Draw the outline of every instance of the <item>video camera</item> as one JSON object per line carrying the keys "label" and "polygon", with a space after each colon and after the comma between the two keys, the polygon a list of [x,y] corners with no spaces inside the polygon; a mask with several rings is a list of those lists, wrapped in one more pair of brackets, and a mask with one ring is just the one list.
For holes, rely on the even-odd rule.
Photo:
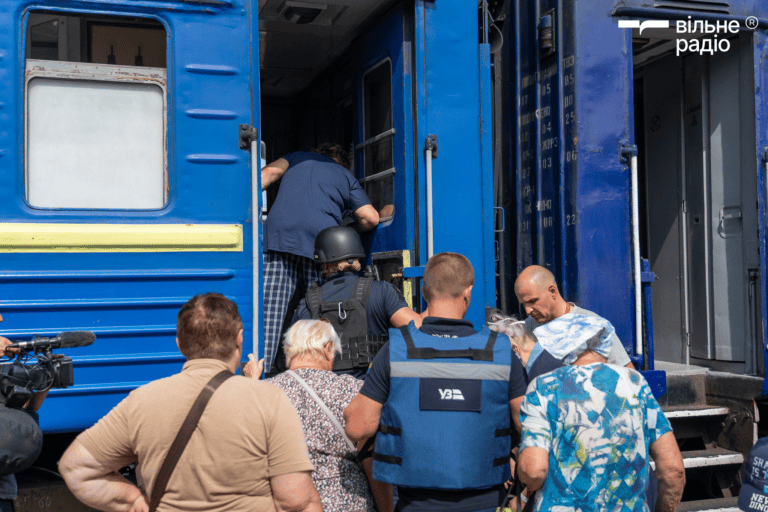
{"label": "video camera", "polygon": [[19,353],[13,362],[0,364],[0,400],[7,408],[21,408],[29,399],[34,391],[43,391],[53,388],[65,388],[74,384],[72,358],[53,354],[51,349],[80,347],[92,344],[96,338],[95,334],[89,331],[71,331],[61,333],[54,338],[43,338],[38,336],[29,342],[18,342],[10,344],[7,349],[19,349]]}

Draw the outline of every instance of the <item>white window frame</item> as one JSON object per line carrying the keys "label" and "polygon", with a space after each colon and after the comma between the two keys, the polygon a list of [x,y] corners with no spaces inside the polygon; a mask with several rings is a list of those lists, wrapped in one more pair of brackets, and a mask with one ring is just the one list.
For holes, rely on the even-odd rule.
{"label": "white window frame", "polygon": [[[378,68],[388,63],[390,67],[390,99],[389,103],[392,115],[391,117],[392,127],[385,131],[368,138],[354,147],[356,151],[365,150],[365,147],[385,139],[391,138],[393,139],[396,132],[394,124],[393,89],[392,79],[393,69],[391,57],[386,57],[369,68],[364,73],[361,80],[361,93],[362,99],[361,103],[363,136],[365,136],[366,119],[365,77]],[[396,173],[396,166],[391,168],[366,177],[365,166],[365,153],[362,157],[362,171],[363,177],[358,180],[361,185],[370,182],[384,179]],[[381,219],[383,221],[392,219],[394,215]],[[393,148],[393,158],[394,156],[394,146]]]}
{"label": "white window frame", "polygon": [[[166,208],[169,202],[168,128],[167,71],[163,68],[153,68],[59,61],[50,61],[27,59],[24,86],[24,117],[25,139],[24,178],[25,200],[29,205],[29,178],[28,174],[29,164],[29,118],[28,89],[30,82],[36,78],[48,78],[78,81],[94,81],[132,83],[155,85],[161,89],[163,105],[163,205],[159,208],[117,208],[113,210],[134,211],[152,211]],[[54,209],[77,210],[85,209],[112,210],[107,208],[55,207],[56,208],[30,205],[31,207],[39,209]]]}

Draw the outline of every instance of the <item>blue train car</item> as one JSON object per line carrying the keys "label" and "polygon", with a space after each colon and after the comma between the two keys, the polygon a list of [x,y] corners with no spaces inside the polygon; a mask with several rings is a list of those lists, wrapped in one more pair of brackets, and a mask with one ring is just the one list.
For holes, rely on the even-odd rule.
{"label": "blue train car", "polygon": [[136,386],[178,370],[183,360],[175,346],[175,316],[180,306],[194,294],[215,289],[235,299],[243,313],[247,337],[252,338],[253,243],[250,185],[251,155],[237,146],[239,125],[258,119],[257,61],[249,50],[256,22],[238,2],[109,2],[13,1],[0,5],[0,67],[3,78],[0,173],[5,184],[0,212],[3,334],[15,341],[70,330],[91,330],[99,337],[95,344],[68,352],[74,360],[76,386],[51,392],[41,412],[41,427],[47,432],[80,430],[93,423]]}
{"label": "blue train car", "polygon": [[[766,6],[761,3],[699,0],[640,2],[555,0],[511,3],[505,28],[513,43],[504,49],[507,92],[511,97],[505,134],[513,151],[507,162],[507,224],[516,228],[509,238],[505,272],[513,275],[529,264],[542,264],[554,272],[566,297],[611,319],[636,365],[650,367],[655,361],[696,364],[740,374],[763,375],[766,307],[764,170],[765,162],[762,91]],[[652,308],[644,306],[643,285],[652,281]],[[515,303],[510,292],[504,300]]]}
{"label": "blue train car", "polygon": [[[738,470],[756,438],[768,434],[760,420],[766,415],[758,395],[765,392],[767,294],[766,253],[766,168],[768,144],[765,127],[766,41],[768,34],[768,5],[758,1],[700,0],[535,0],[518,0],[505,6],[504,47],[500,53],[501,95],[505,100],[501,146],[507,151],[498,206],[503,206],[510,233],[499,238],[504,248],[500,273],[513,276],[530,264],[544,265],[554,273],[564,297],[611,320],[637,368],[666,370],[668,392],[661,400],[683,450],[689,484],[683,501],[729,497],[738,492]],[[514,311],[516,300],[510,288],[499,299]],[[688,503],[686,510],[704,510],[705,504]],[[735,507],[735,503],[720,503],[721,508]]]}
{"label": "blue train car", "polygon": [[261,212],[260,156],[270,161],[288,152],[335,140],[354,150],[355,172],[382,216],[383,222],[366,240],[374,264],[419,308],[419,278],[429,253],[450,250],[465,253],[475,265],[476,283],[470,318],[479,325],[496,301],[492,214],[490,55],[484,11],[473,2],[364,0],[332,2],[265,0],[13,0],[0,3],[0,176],[4,183],[0,208],[0,265],[2,333],[14,341],[71,330],[91,330],[99,337],[92,346],[63,351],[74,360],[75,386],[52,390],[40,412],[44,432],[74,432],[90,426],[137,385],[177,372],[184,360],[174,344],[176,311],[195,293],[221,291],[237,302],[245,325],[246,352],[262,353]]}

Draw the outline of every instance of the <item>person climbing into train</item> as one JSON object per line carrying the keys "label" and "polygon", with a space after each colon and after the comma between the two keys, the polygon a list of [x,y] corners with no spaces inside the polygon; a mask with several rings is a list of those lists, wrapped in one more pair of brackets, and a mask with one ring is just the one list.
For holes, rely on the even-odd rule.
{"label": "person climbing into train", "polygon": [[265,166],[261,171],[262,191],[280,179],[280,187],[264,226],[263,242],[264,260],[264,340],[265,372],[271,373],[289,303],[302,276],[304,283],[312,283],[320,279],[313,260],[314,240],[318,233],[328,227],[341,225],[345,212],[350,212],[356,222],[350,225],[359,231],[375,229],[379,222],[379,216],[357,179],[348,170],[349,158],[338,144],[324,144],[315,151],[290,153]]}
{"label": "person climbing into train", "polygon": [[658,509],[664,512],[675,511],[680,502],[685,482],[685,470],[682,457],[670,425],[642,375],[635,370],[605,363],[612,350],[613,325],[599,317],[576,314],[562,316],[535,330],[539,342],[547,344],[547,339],[553,336],[568,353],[563,359],[566,366],[541,376],[531,383],[521,407],[522,434],[517,468],[520,479],[526,487],[521,500],[525,502],[533,491],[538,491],[532,508],[535,512],[553,510],[623,510],[648,511],[646,489],[650,475],[649,454],[653,458],[658,479]]}
{"label": "person climbing into train", "polygon": [[454,512],[495,511],[506,495],[504,483],[509,477],[510,448],[513,423],[519,430],[519,409],[526,387],[523,365],[512,352],[508,336],[488,330],[476,331],[472,323],[464,318],[469,307],[474,280],[474,272],[470,261],[460,254],[447,252],[434,255],[426,264],[423,281],[423,294],[430,311],[419,329],[414,323],[389,331],[389,340],[378,353],[359,393],[344,411],[346,433],[356,443],[377,433],[373,456],[373,479],[397,486],[399,497],[395,511],[450,511]]}
{"label": "person climbing into train", "polygon": [[300,303],[293,317],[293,323],[301,320],[325,318],[329,320],[340,337],[342,350],[334,362],[333,371],[340,373],[347,373],[363,379],[370,364],[381,346],[386,342],[389,327],[402,327],[414,320],[417,327],[422,323],[421,316],[409,307],[400,293],[392,284],[375,280],[372,275],[360,276],[361,260],[366,256],[359,236],[354,229],[344,226],[334,226],[322,230],[316,237],[314,247],[314,260],[321,268],[324,284],[314,283]]}
{"label": "person climbing into train", "polygon": [[[536,265],[532,265],[525,268],[516,279],[514,287],[519,304],[523,307],[528,317],[525,321],[525,326],[528,331],[534,331],[538,327],[569,313],[598,317],[600,316],[571,302],[566,302],[560,294],[553,274],[546,268]],[[618,336],[614,333],[612,340],[611,349],[607,363],[635,369]],[[551,352],[553,347],[546,344],[549,340],[541,345]]]}

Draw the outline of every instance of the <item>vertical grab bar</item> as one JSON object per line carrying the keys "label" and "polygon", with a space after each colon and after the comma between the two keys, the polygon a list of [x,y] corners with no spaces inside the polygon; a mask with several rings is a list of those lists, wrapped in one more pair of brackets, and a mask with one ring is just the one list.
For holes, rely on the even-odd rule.
{"label": "vertical grab bar", "polygon": [[633,275],[635,306],[635,354],[643,357],[643,342],[642,291],[641,287],[642,277],[642,270],[640,258],[639,208],[639,197],[637,155],[637,145],[630,145],[626,140],[621,140],[620,145],[620,162],[630,166],[632,231],[632,241],[634,274]]}
{"label": "vertical grab bar", "polygon": [[432,162],[433,158],[437,158],[437,143],[435,135],[428,135],[425,142],[426,160],[426,195],[427,217],[427,256],[429,260],[434,255],[433,219],[432,177]]}
{"label": "vertical grab bar", "polygon": [[634,274],[635,315],[636,319],[636,330],[635,349],[636,355],[643,356],[643,345],[642,341],[643,337],[641,287],[640,240],[639,225],[639,198],[638,179],[637,156],[635,149],[630,160],[631,173],[632,203],[632,230]]}
{"label": "vertical grab bar", "polygon": [[261,154],[258,136],[252,138],[251,143],[252,190],[252,255],[253,259],[252,270],[253,274],[252,279],[253,307],[252,306],[253,322],[253,349],[257,354],[259,359],[264,355],[258,353],[259,334],[262,302],[259,292],[260,278],[262,274],[260,267],[259,234],[262,213],[259,202],[262,197],[260,174],[261,170]]}

